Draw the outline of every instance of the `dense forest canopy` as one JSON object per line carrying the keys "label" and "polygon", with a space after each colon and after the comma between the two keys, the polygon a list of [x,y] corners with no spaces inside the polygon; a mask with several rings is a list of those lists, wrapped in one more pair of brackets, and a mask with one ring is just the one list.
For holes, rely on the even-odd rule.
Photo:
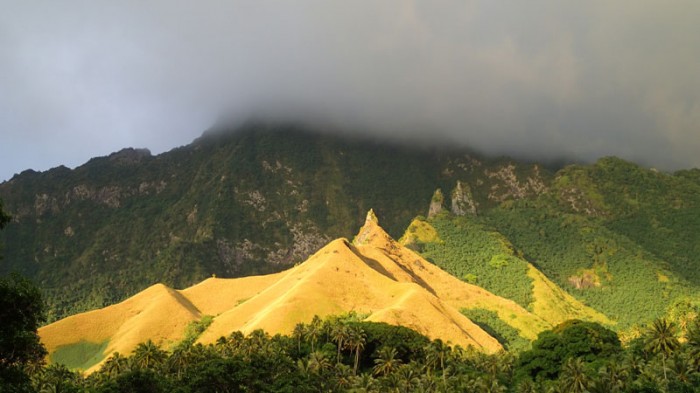
{"label": "dense forest canopy", "polygon": [[150,341],[141,344],[130,354],[114,353],[100,369],[86,377],[59,364],[53,364],[35,372],[32,378],[33,387],[39,391],[110,392],[138,391],[162,392],[407,392],[606,392],[697,392],[700,386],[700,322],[696,321],[685,336],[679,336],[676,326],[660,319],[640,337],[623,349],[615,332],[595,323],[569,321],[541,334],[529,350],[486,355],[467,348],[450,346],[439,340],[432,341],[409,329],[381,323],[362,322],[351,314],[322,320],[316,317],[311,323],[297,325],[292,334],[271,336],[259,329],[246,336],[237,332],[206,346],[195,342],[196,333],[171,348],[162,348]]}

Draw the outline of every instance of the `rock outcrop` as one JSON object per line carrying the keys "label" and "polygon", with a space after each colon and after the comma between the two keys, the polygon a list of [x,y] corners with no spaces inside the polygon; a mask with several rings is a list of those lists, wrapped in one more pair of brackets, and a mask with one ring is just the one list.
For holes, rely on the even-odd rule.
{"label": "rock outcrop", "polygon": [[452,192],[451,208],[451,212],[456,215],[463,216],[468,214],[473,215],[477,215],[477,204],[474,199],[471,189],[468,184],[457,181],[457,185]]}
{"label": "rock outcrop", "polygon": [[431,201],[429,208],[428,215],[428,219],[433,217],[444,210],[444,196],[441,189],[437,189],[432,196]]}

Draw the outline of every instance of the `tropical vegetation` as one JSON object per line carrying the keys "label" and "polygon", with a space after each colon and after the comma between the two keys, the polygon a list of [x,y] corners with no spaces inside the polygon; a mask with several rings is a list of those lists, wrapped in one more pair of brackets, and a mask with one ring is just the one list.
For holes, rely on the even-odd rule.
{"label": "tropical vegetation", "polygon": [[131,354],[113,353],[99,370],[87,376],[56,363],[31,372],[32,387],[38,391],[97,392],[416,392],[694,392],[700,391],[700,365],[698,361],[700,320],[696,320],[686,337],[679,337],[666,320],[658,320],[636,341],[623,348],[615,332],[595,323],[569,321],[541,334],[530,349],[519,353],[505,352],[488,355],[437,340],[432,341],[409,329],[382,323],[362,322],[353,314],[322,320],[316,317],[310,323],[297,325],[292,334],[270,336],[260,329],[244,335],[237,331],[209,345],[187,342],[169,351],[150,341],[139,345]]}

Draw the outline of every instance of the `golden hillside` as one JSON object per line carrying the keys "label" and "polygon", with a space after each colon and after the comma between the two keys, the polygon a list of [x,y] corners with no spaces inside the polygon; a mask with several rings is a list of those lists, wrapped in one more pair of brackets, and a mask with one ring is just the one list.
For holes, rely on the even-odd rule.
{"label": "golden hillside", "polygon": [[480,308],[494,311],[524,337],[532,339],[551,324],[510,300],[499,297],[479,287],[458,280],[392,239],[378,224],[372,211],[352,244],[344,239],[334,240],[304,262],[286,271],[277,274],[231,279],[211,278],[184,290],[176,291],[159,284],[151,287],[121,303],[102,309],[69,317],[40,329],[39,334],[50,353],[92,342],[99,353],[93,354],[93,370],[112,352],[130,353],[137,344],[150,339],[167,347],[182,339],[187,325],[205,315],[214,315],[213,322],[199,338],[199,342],[210,343],[235,331],[249,332],[261,328],[271,333],[290,333],[298,322],[310,322],[315,314],[322,317],[355,311],[369,321],[382,322],[409,327],[430,337],[491,353],[501,349],[499,342],[458,311],[463,308]]}
{"label": "golden hillside", "polygon": [[106,342],[101,358],[114,352],[128,354],[140,343],[150,339],[156,342],[166,344],[181,340],[185,329],[189,323],[200,319],[202,315],[190,301],[178,292],[161,284],[156,284],[126,300],[121,303],[104,308],[71,316],[39,329],[39,334],[49,353],[53,354],[59,349],[64,349],[84,343],[98,344]]}

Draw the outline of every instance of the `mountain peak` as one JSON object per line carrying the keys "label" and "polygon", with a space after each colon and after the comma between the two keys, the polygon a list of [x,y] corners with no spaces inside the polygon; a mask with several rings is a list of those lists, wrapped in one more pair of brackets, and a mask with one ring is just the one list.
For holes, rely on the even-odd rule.
{"label": "mountain peak", "polygon": [[378,237],[384,239],[390,237],[379,224],[379,221],[372,208],[367,213],[366,219],[364,224],[354,239],[352,244],[357,245],[368,244]]}
{"label": "mountain peak", "polygon": [[365,225],[366,225],[369,223],[373,223],[377,225],[379,225],[378,219],[376,215],[373,210],[374,209],[370,209],[367,214],[366,216]]}

